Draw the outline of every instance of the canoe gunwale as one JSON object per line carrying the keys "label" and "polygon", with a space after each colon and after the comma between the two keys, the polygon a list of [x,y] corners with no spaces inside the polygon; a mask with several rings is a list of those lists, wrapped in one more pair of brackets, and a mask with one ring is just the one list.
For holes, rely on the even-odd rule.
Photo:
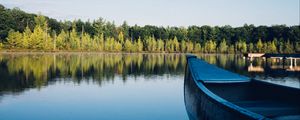
{"label": "canoe gunwale", "polygon": [[[191,76],[194,82],[197,86],[200,91],[203,92],[207,99],[218,106],[229,112],[234,112],[231,114],[235,114],[249,119],[258,119],[256,120],[269,119],[261,115],[250,111],[244,108],[238,106],[226,100],[215,94],[206,87],[205,84],[209,84],[209,82],[200,81],[196,79],[193,73],[193,69],[190,69],[189,58],[197,58],[194,56],[187,56],[187,64],[186,69],[188,69],[189,73]],[[230,81],[223,84],[229,83],[237,83],[236,81],[232,82],[231,82]],[[245,81],[248,82],[252,81],[252,79],[249,81]],[[221,84],[224,82],[218,82]],[[189,78],[184,78],[187,79]],[[215,81],[214,83],[216,83]]]}

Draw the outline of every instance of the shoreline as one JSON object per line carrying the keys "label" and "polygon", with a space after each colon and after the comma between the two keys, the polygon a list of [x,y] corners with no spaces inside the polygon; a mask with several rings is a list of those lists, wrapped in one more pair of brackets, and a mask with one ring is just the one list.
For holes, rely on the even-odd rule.
{"label": "shoreline", "polygon": [[242,53],[191,53],[175,52],[144,52],[146,51],[140,52],[120,52],[98,51],[1,51],[0,49],[0,54],[197,54],[214,55],[222,54],[229,55],[242,55]]}

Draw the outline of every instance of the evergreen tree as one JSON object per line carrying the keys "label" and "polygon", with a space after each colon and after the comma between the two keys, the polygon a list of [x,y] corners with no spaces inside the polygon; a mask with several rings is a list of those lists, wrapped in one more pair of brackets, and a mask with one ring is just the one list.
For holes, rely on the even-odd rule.
{"label": "evergreen tree", "polygon": [[215,52],[216,48],[216,43],[214,41],[210,40],[206,42],[205,45],[205,50],[207,53],[211,53]]}
{"label": "evergreen tree", "polygon": [[164,41],[161,39],[160,38],[157,42],[157,50],[161,52],[165,51],[164,50]]}
{"label": "evergreen tree", "polygon": [[130,40],[128,39],[126,39],[124,46],[124,50],[128,52],[132,52],[133,50],[133,46]]}
{"label": "evergreen tree", "polygon": [[193,52],[194,48],[194,44],[190,41],[188,41],[187,44],[187,48],[186,52],[190,52],[189,53]]}
{"label": "evergreen tree", "polygon": [[137,50],[136,48],[137,52],[142,52],[143,50],[143,44],[141,38],[139,37],[136,44],[137,48]]}
{"label": "evergreen tree", "polygon": [[94,35],[95,46],[95,50],[99,51],[103,51],[104,49],[104,37],[103,33],[99,34],[98,33],[95,37]]}
{"label": "evergreen tree", "polygon": [[249,43],[248,51],[249,53],[253,53],[255,50],[254,51],[254,47],[253,43]]}
{"label": "evergreen tree", "polygon": [[182,53],[186,52],[187,44],[186,46],[186,41],[184,40],[182,40],[180,44],[181,48],[181,52],[184,52]]}
{"label": "evergreen tree", "polygon": [[277,53],[277,49],[274,41],[270,42],[268,42],[268,49],[270,53]]}
{"label": "evergreen tree", "polygon": [[68,49],[67,44],[66,46],[68,38],[68,35],[67,34],[64,30],[62,31],[61,32],[56,38],[56,47],[59,51],[60,50]]}
{"label": "evergreen tree", "polygon": [[180,51],[180,47],[177,37],[175,36],[173,40],[173,44],[175,49],[175,52],[179,52]]}
{"label": "evergreen tree", "polygon": [[293,53],[294,51],[293,50],[293,46],[288,39],[287,41],[284,45],[284,53]]}
{"label": "evergreen tree", "polygon": [[119,32],[118,37],[118,41],[122,44],[124,44],[124,37],[123,32]]}
{"label": "evergreen tree", "polygon": [[194,52],[198,53],[201,52],[202,48],[201,49],[201,44],[200,43],[196,43],[195,47]]}
{"label": "evergreen tree", "polygon": [[219,45],[219,52],[223,53],[227,52],[227,47],[228,47],[226,43],[226,40],[224,38],[221,43]]}
{"label": "evergreen tree", "polygon": [[114,46],[113,44],[114,48],[113,47],[112,51],[118,51],[116,52],[122,51],[122,44],[120,42],[116,41],[115,42],[113,37],[112,39],[114,42],[113,41]]}
{"label": "evergreen tree", "polygon": [[42,26],[38,26],[39,25],[35,26],[35,27],[32,34],[31,33],[29,44],[30,45],[29,48],[32,49],[37,49],[42,50],[44,46],[44,42],[45,36],[44,32],[41,27]]}
{"label": "evergreen tree", "polygon": [[26,26],[25,31],[23,33],[23,38],[22,47],[26,49],[30,48],[28,47],[31,46],[30,44],[31,38],[30,37],[32,33],[28,26]]}
{"label": "evergreen tree", "polygon": [[19,32],[17,31],[16,33],[14,30],[10,30],[8,34],[7,41],[8,44],[10,48],[20,48],[22,45],[22,34]]}
{"label": "evergreen tree", "polygon": [[230,45],[229,50],[228,48],[228,53],[232,53],[231,54],[235,53],[235,50],[234,45]]}
{"label": "evergreen tree", "polygon": [[73,23],[72,29],[69,36],[70,37],[69,40],[70,48],[74,50],[76,49],[80,49],[80,39],[78,35],[77,36],[76,25]]}
{"label": "evergreen tree", "polygon": [[262,42],[260,38],[256,45],[256,51],[260,53],[263,52],[263,43]]}

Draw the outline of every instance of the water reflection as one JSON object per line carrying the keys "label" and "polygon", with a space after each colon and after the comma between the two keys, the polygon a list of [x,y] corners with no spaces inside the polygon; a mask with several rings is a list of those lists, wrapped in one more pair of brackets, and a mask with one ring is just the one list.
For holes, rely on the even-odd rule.
{"label": "water reflection", "polygon": [[[109,81],[113,81],[116,75],[120,76],[125,84],[128,76],[136,77],[141,75],[147,78],[153,75],[162,75],[166,74],[173,75],[179,75],[183,76],[184,68],[186,61],[184,54],[128,54],[112,53],[108,54],[104,53],[2,53],[0,56],[0,93],[7,92],[17,92],[22,91],[27,88],[40,88],[55,81],[71,81],[78,84],[82,81],[88,81],[90,80],[95,83],[101,85],[105,82]],[[289,66],[289,61],[287,61],[285,66],[281,65],[280,61],[272,60],[266,61],[262,59],[256,59],[252,62],[249,62],[239,55],[211,54],[199,54],[198,57],[201,58],[210,63],[234,72],[246,75],[254,78],[295,87],[300,87],[300,75],[299,66],[295,66],[293,67]],[[66,78],[72,78],[70,79],[64,79]]]}
{"label": "water reflection", "polygon": [[268,59],[267,62],[265,59],[259,58],[255,59],[251,62],[245,59],[240,55],[232,55],[234,54],[229,55],[221,54],[207,54],[203,55],[198,55],[198,57],[201,58],[210,63],[226,69],[236,73],[242,74],[256,79],[263,80],[274,83],[293,87],[300,88],[300,65],[294,63],[300,62],[298,61],[291,63],[291,61],[286,61],[284,62],[281,60]]}
{"label": "water reflection", "polygon": [[[147,78],[152,75],[162,75],[166,74],[175,75],[183,75],[185,60],[185,56],[181,54],[123,54],[113,53],[109,54],[89,53],[49,53],[45,54],[39,53],[9,53],[9,54],[0,54],[0,92],[18,92],[23,90],[26,88],[33,88],[31,87],[41,88],[41,87],[59,80],[68,81],[73,81],[74,83],[78,83],[89,80],[100,85],[107,81],[114,81],[115,75],[121,76],[124,83],[126,82],[128,76],[132,76],[136,77],[142,75]],[[70,79],[63,79],[65,78],[72,78]]]}

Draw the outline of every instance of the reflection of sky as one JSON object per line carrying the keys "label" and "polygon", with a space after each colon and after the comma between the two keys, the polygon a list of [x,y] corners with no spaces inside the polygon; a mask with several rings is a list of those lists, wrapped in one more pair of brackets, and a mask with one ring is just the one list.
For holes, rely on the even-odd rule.
{"label": "reflection of sky", "polygon": [[99,17],[102,17],[111,21],[115,21],[117,24],[121,24],[125,19],[131,25],[137,24],[142,25],[148,24],[168,26],[169,25],[185,26],[192,25],[225,25],[240,26],[246,23],[258,25],[271,25],[276,24],[299,25],[299,0],[229,0],[182,0],[105,0],[0,0],[0,3],[10,8],[18,7],[28,12],[36,13],[41,12],[46,15],[61,20],[81,19],[85,20],[90,19],[95,19]]}
{"label": "reflection of sky", "polygon": [[[300,71],[287,71],[290,65],[289,61],[287,61],[285,68],[286,69],[281,69],[282,65],[282,61],[275,63],[273,61],[272,66],[269,60],[268,65],[268,66],[265,65],[265,61],[262,59],[256,59],[254,60],[252,66],[256,69],[248,70],[251,65],[250,61],[247,61],[242,57],[238,55],[231,55],[219,54],[217,58],[216,55],[198,55],[206,61],[212,64],[216,64],[219,67],[224,68],[230,71],[256,79],[263,80],[273,83],[289,86],[293,87],[300,88]],[[270,65],[271,67],[277,66],[276,69],[271,69],[270,70]],[[299,64],[296,66],[299,67]],[[299,59],[298,62],[299,63]]]}
{"label": "reflection of sky", "polygon": [[6,120],[15,119],[38,119],[42,120],[53,119],[70,119],[74,120],[79,119],[86,120],[99,119],[112,120],[121,119],[126,119],[130,120],[134,119],[165,120],[182,120],[187,119],[183,98],[183,76],[169,76],[166,75],[160,76],[151,77],[151,80],[141,76],[136,78],[129,77],[125,84],[120,76],[116,76],[114,83],[107,83],[101,86],[91,83],[83,82],[79,84],[74,84],[70,82],[65,83],[59,82],[53,84],[39,90],[33,89],[27,91],[20,95],[14,96],[8,95],[3,98],[0,107],[0,119]]}
{"label": "reflection of sky", "polygon": [[280,84],[281,85],[293,87],[298,88],[300,88],[300,80],[298,78],[286,77],[282,77],[276,78],[272,77],[258,76],[260,75],[256,76],[253,78],[260,80],[266,81],[272,83]]}

